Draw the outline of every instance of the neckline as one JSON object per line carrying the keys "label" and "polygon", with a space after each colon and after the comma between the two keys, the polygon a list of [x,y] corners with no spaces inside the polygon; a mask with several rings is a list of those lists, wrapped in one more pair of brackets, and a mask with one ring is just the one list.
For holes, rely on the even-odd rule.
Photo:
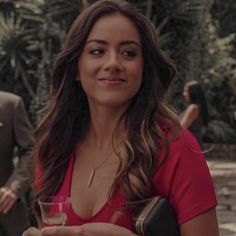
{"label": "neckline", "polygon": [[[85,221],[90,221],[94,219],[100,215],[108,205],[108,199],[93,215],[86,217],[82,216],[77,212],[73,209],[72,204],[70,204],[70,209],[73,216],[80,220]],[[68,172],[70,173],[69,178],[69,182],[67,192],[68,192],[68,196],[71,197],[71,191],[72,177],[73,169],[75,158],[75,151],[73,151],[71,160],[69,164],[69,170]],[[110,200],[111,204],[113,202],[114,196],[112,196]],[[118,191],[118,189],[115,189],[115,191]]]}
{"label": "neckline", "polygon": [[87,221],[85,222],[91,221],[99,216],[108,205],[108,204],[107,200],[102,207],[93,215],[87,217],[83,216],[82,216],[73,209],[72,205],[70,205],[70,209],[73,217],[77,217],[76,218],[82,221]]}

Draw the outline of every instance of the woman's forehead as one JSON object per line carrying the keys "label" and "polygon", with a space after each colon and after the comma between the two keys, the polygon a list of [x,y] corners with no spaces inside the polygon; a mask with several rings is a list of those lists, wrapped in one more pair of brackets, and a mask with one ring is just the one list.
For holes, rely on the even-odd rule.
{"label": "woman's forehead", "polygon": [[114,13],[112,14],[111,14],[100,17],[91,29],[87,39],[87,41],[94,39],[101,39],[101,40],[109,38],[114,39],[121,40],[134,40],[138,42],[139,43],[141,42],[140,35],[140,34],[135,24],[127,17],[119,13]]}

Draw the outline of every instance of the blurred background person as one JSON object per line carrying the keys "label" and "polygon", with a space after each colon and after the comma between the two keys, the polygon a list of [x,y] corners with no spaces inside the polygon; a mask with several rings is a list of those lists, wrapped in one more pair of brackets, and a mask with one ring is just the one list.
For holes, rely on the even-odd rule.
{"label": "blurred background person", "polygon": [[192,132],[199,140],[200,141],[202,141],[204,133],[205,130],[208,124],[208,113],[207,104],[202,86],[200,85],[198,81],[194,80],[186,83],[183,90],[183,95],[185,100],[188,104],[185,110],[181,115],[181,119],[180,122],[183,127],[186,128]]}
{"label": "blurred background person", "polygon": [[[24,198],[24,195],[29,188],[32,170],[32,150],[34,142],[34,133],[24,106],[23,100],[18,96],[11,93],[0,91],[0,236],[19,236],[30,224],[30,222],[26,205]],[[16,165],[14,165],[14,150],[17,150],[18,161]]]}

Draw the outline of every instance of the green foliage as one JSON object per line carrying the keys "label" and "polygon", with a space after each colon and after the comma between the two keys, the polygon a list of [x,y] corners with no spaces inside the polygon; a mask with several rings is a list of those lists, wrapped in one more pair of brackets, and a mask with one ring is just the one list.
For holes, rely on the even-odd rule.
{"label": "green foliage", "polygon": [[202,79],[204,82],[206,90],[206,94],[208,99],[210,119],[209,129],[207,131],[207,137],[208,141],[220,142],[234,142],[235,144],[236,139],[234,134],[236,134],[236,74],[233,72],[236,65],[236,60],[232,57],[233,45],[236,35],[232,34],[222,38],[219,38],[219,29],[210,16],[207,20],[207,25],[206,29],[208,33],[205,38],[205,48],[207,49],[204,53],[201,61],[203,65],[202,68],[204,72]]}
{"label": "green foliage", "polygon": [[[233,58],[235,54],[235,36],[232,31],[235,27],[235,13],[230,9],[235,9],[236,5],[233,0],[226,2],[222,0],[148,0],[144,1],[136,0],[129,0],[137,5],[148,18],[153,22],[160,37],[161,48],[175,61],[179,72],[172,89],[173,104],[181,110],[185,107],[182,97],[183,84],[188,80],[200,80],[204,85],[208,101],[210,117],[210,123],[205,136],[207,141],[216,142],[231,142],[236,137],[231,134],[236,133],[235,100],[236,86],[235,71],[235,62]],[[62,47],[66,33],[74,19],[86,5],[96,1],[96,0],[8,0],[0,0],[0,85],[1,89],[9,90],[22,95],[30,107],[31,116],[35,122],[37,115],[36,111],[47,101],[50,81],[50,70],[54,56]],[[216,19],[210,17],[210,10],[213,15]],[[219,39],[219,35],[225,37]]]}
{"label": "green foliage", "polygon": [[219,35],[220,37],[224,37],[230,34],[235,33],[236,33],[236,1],[234,0],[227,0],[227,4],[225,0],[215,0],[213,5],[211,11],[215,19],[216,18],[218,20],[219,28]]}
{"label": "green foliage", "polygon": [[[0,68],[1,74],[11,75],[15,80],[19,78],[26,89],[29,95],[33,98],[36,96],[30,83],[28,77],[27,73],[27,69],[33,66],[33,64],[37,59],[33,52],[38,49],[37,48],[34,42],[34,32],[26,27],[28,26],[23,22],[21,18],[16,18],[14,14],[8,16],[4,16],[2,13],[0,16]],[[8,79],[13,79],[11,78],[8,77]]]}
{"label": "green foliage", "polygon": [[32,62],[32,58],[34,62],[37,59],[34,57],[32,57],[32,51],[37,50],[37,46],[35,45],[34,38],[34,32],[28,29],[26,25],[23,22],[21,18],[15,19],[14,15],[7,17],[2,16],[4,15],[0,15],[0,39],[1,37],[0,46],[0,70],[9,69],[8,66],[16,72],[15,78],[19,76],[19,69],[17,66],[17,62],[22,61],[25,65],[29,65],[29,67]]}
{"label": "green foliage", "polygon": [[208,126],[204,139],[204,141],[208,142],[221,143],[235,143],[236,138],[236,134],[232,129],[229,124],[221,120],[212,120]]}

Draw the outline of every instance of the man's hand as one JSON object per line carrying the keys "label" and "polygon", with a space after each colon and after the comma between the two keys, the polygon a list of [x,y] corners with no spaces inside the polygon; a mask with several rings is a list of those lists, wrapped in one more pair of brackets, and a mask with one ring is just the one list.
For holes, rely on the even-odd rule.
{"label": "man's hand", "polygon": [[17,196],[15,192],[8,187],[1,187],[0,190],[0,213],[3,212],[5,214],[9,212],[9,211],[15,203],[18,197]]}

